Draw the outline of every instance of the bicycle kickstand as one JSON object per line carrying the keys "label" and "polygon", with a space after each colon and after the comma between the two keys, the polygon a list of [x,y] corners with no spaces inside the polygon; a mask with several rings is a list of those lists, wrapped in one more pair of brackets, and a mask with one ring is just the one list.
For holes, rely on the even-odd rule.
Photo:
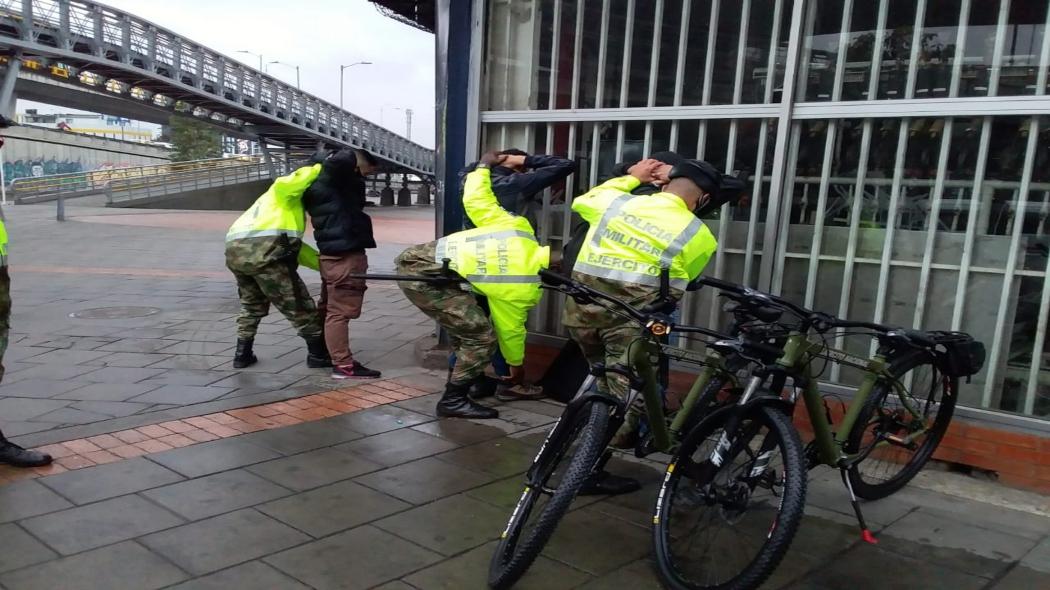
{"label": "bicycle kickstand", "polygon": [[850,501],[861,530],[861,537],[864,542],[871,544],[878,544],[878,540],[867,526],[858,501],[848,476],[848,467],[842,465],[840,472],[842,479],[850,495]]}

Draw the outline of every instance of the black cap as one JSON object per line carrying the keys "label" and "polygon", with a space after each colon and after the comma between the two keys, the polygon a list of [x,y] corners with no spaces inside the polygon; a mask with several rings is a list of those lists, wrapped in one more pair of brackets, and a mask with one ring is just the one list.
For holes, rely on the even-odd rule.
{"label": "black cap", "polygon": [[[721,208],[725,203],[734,203],[739,200],[746,186],[745,181],[741,178],[722,174],[719,170],[709,163],[698,160],[684,160],[673,168],[669,175],[670,179],[681,178],[688,178],[709,195],[708,201],[696,210],[695,214],[699,217],[709,214]],[[747,173],[741,173],[745,178]]]}

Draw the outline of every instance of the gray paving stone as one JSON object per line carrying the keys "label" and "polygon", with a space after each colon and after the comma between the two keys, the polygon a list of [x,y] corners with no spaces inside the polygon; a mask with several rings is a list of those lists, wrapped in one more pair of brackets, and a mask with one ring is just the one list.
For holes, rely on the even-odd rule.
{"label": "gray paving stone", "polygon": [[124,337],[119,340],[99,347],[98,351],[141,353],[152,353],[164,348],[172,345],[172,341],[155,338],[146,338]]}
{"label": "gray paving stone", "polygon": [[163,385],[158,383],[142,383],[138,384],[132,383],[115,384],[101,383],[92,383],[86,385],[82,385],[68,392],[62,394],[58,397],[62,399],[85,401],[111,401],[122,402],[155,389]]}
{"label": "gray paving stone", "polygon": [[355,481],[403,500],[416,504],[420,504],[486,484],[494,479],[493,476],[473,471],[432,458],[427,458],[358,477]]}
{"label": "gray paving stone", "polygon": [[388,517],[372,524],[377,527],[445,555],[457,554],[498,538],[508,516],[506,511],[460,494],[453,496]]}
{"label": "gray paving stone", "polygon": [[34,362],[58,365],[66,364],[81,365],[100,359],[110,354],[105,351],[62,350],[53,350],[53,351],[38,355],[32,357]]}
{"label": "gray paving stone", "polygon": [[892,524],[883,531],[883,535],[947,549],[959,549],[974,555],[994,560],[1018,561],[1028,553],[1037,543],[1033,540],[973,525],[956,519],[935,509],[920,508],[906,517]]}
{"label": "gray paving stone", "polygon": [[56,558],[58,554],[27,533],[26,531],[14,524],[0,524],[0,537],[3,541],[3,548],[0,552],[0,573],[43,562]]}
{"label": "gray paving stone", "polygon": [[1022,565],[1042,573],[1050,574],[1050,535],[1039,543],[1022,559],[1021,564]]}
{"label": "gray paving stone", "polygon": [[278,484],[293,490],[300,491],[318,487],[380,469],[384,466],[345,451],[330,448],[312,451],[251,466],[248,470]]}
{"label": "gray paving stone", "polygon": [[992,585],[990,590],[1030,590],[1041,589],[1050,587],[1050,573],[1045,573],[1023,566],[1017,566],[1011,570],[1002,578],[998,580]]}
{"label": "gray paving stone", "polygon": [[165,355],[167,358],[151,365],[151,368],[160,368],[184,370],[208,370],[219,366],[229,361],[231,357],[225,356],[189,355]]}
{"label": "gray paving stone", "polygon": [[409,428],[405,428],[363,438],[340,445],[334,448],[351,452],[383,465],[390,466],[414,460],[457,448],[456,444],[447,440],[425,434]]}
{"label": "gray paving stone", "polygon": [[506,432],[496,427],[467,420],[451,419],[444,419],[421,424],[413,427],[414,430],[442,438],[461,445],[471,445],[505,436]]}
{"label": "gray paving stone", "polygon": [[289,386],[300,380],[297,376],[287,375],[276,375],[268,373],[242,372],[236,373],[224,379],[211,384],[212,386],[229,388],[229,390],[246,387],[261,387],[276,390]]}
{"label": "gray paving stone", "polygon": [[298,529],[319,537],[348,529],[406,509],[411,505],[353,482],[345,481],[258,506],[259,510]]}
{"label": "gray paving stone", "polygon": [[[440,555],[418,547],[373,527],[364,526],[269,557],[265,561],[297,579],[319,590],[338,589],[352,590],[369,588],[394,579],[438,561]],[[370,564],[364,569],[360,564]]]}
{"label": "gray paving stone", "polygon": [[112,367],[107,366],[83,375],[79,379],[92,382],[101,383],[111,383],[115,384],[124,383],[136,383],[156,376],[163,373],[164,369],[138,368]]}
{"label": "gray paving stone", "polygon": [[[13,384],[18,381],[39,378],[59,381],[73,379],[91,371],[97,370],[98,366],[68,365],[52,365],[24,364],[25,368],[5,373],[5,384],[9,383]],[[7,353],[5,353],[4,362],[5,366],[10,365]]]}
{"label": "gray paving stone", "polygon": [[360,438],[362,434],[341,423],[325,420],[317,420],[287,427],[265,430],[249,434],[239,438],[247,442],[267,448],[284,455],[292,455],[311,450],[335,445]]}
{"label": "gray paving stone", "polygon": [[106,366],[111,367],[141,368],[146,367],[165,360],[171,357],[171,355],[156,353],[124,352],[115,352],[107,356],[97,360]]}
{"label": "gray paving stone", "polygon": [[916,588],[942,588],[956,590],[975,590],[983,588],[989,583],[987,579],[962,573],[955,570],[891,552],[866,544],[861,544],[825,567],[803,579],[798,588],[836,589],[841,588],[876,588],[887,590],[912,590]]}
{"label": "gray paving stone", "polygon": [[130,401],[145,403],[157,403],[181,405],[190,405],[214,400],[233,390],[229,388],[183,385],[165,384],[142,395],[134,397]]}
{"label": "gray paving stone", "polygon": [[169,354],[212,355],[222,354],[232,350],[234,347],[232,343],[226,342],[185,341],[171,343],[165,347],[156,349],[155,352],[159,352]]}
{"label": "gray paving stone", "polygon": [[[413,587],[428,590],[480,590],[487,587],[487,575],[491,558],[495,548],[495,543],[490,543],[407,576],[403,579]],[[541,555],[534,562],[520,581],[513,586],[517,590],[566,590],[577,587],[593,578],[585,573]],[[615,585],[604,588],[626,588],[628,587]]]}
{"label": "gray paving stone", "polygon": [[[662,587],[655,574],[649,560],[642,559],[631,563],[591,581],[579,587],[580,590],[600,590],[612,588],[629,588],[633,590],[662,590]],[[766,584],[762,587],[777,587]]]}
{"label": "gray paving stone", "polygon": [[29,532],[63,554],[68,555],[114,543],[182,524],[183,520],[166,510],[138,496],[129,495],[31,518],[21,523]]}
{"label": "gray paving stone", "polygon": [[308,536],[251,509],[245,509],[143,537],[140,542],[170,560],[184,570],[196,575],[209,573],[243,562],[283,550],[310,540]]}
{"label": "gray paving stone", "polygon": [[989,504],[982,504],[980,511],[974,511],[973,506],[963,498],[909,486],[885,500],[897,499],[922,506],[925,511],[937,514],[951,515],[955,518],[980,527],[1028,538],[1039,541],[1050,534],[1050,517],[1030,513]]}
{"label": "gray paving stone", "polygon": [[188,477],[195,477],[232,469],[277,458],[281,455],[270,449],[249,442],[242,436],[203,443],[153,454],[148,459]]}
{"label": "gray paving stone", "polygon": [[197,520],[262,503],[288,495],[288,490],[255,475],[242,470],[237,470],[208,476],[142,492],[143,495],[169,509],[191,520]]}
{"label": "gray paving stone", "polygon": [[[147,384],[156,383],[160,385],[168,384],[175,385],[206,386],[217,382],[228,377],[230,373],[226,372],[202,370],[182,369],[168,369],[164,373],[143,382]],[[150,367],[153,368],[163,368],[161,367]]]}
{"label": "gray paving stone", "polygon": [[109,401],[82,401],[73,403],[70,408],[96,414],[100,414],[111,417],[122,417],[132,415],[138,413],[151,407],[153,404],[146,404],[129,402]]}
{"label": "gray paving stone", "polygon": [[30,378],[3,385],[0,389],[0,396],[5,397],[38,398],[47,398],[56,397],[80,386],[82,382],[71,380],[59,380],[39,378]]}
{"label": "gray paving stone", "polygon": [[77,504],[85,504],[183,481],[182,476],[162,466],[140,457],[93,467],[71,471],[39,479],[41,483]]}
{"label": "gray paving stone", "polygon": [[71,403],[66,401],[43,399],[15,398],[8,397],[0,400],[0,414],[5,420],[18,421],[30,420],[37,417],[62,408]]}
{"label": "gray paving stone", "polygon": [[164,587],[186,579],[187,575],[165,560],[137,543],[128,541],[42,564],[28,567],[0,576],[0,583],[9,590],[55,590],[57,581],[61,580],[61,590],[114,590],[123,589],[152,590]]}
{"label": "gray paving stone", "polygon": [[97,422],[111,418],[111,416],[65,407],[33,418],[33,421],[46,422],[57,424],[74,424],[79,425]]}
{"label": "gray paving stone", "polygon": [[[551,539],[543,550],[543,555],[570,564],[575,568],[596,575],[605,574],[647,555],[651,548],[651,531],[644,521],[634,524],[609,518],[593,506],[573,511],[563,518]],[[615,546],[603,547],[595,544],[597,530],[602,531],[601,538],[616,539]]]}
{"label": "gray paving stone", "polygon": [[186,582],[173,587],[169,590],[220,590],[243,589],[274,590],[310,590],[308,587],[289,577],[270,566],[260,561],[252,561],[247,563],[213,574]]}
{"label": "gray paving stone", "polygon": [[528,445],[511,438],[500,438],[464,447],[438,455],[434,458],[470,469],[493,475],[501,478],[520,473],[524,473],[530,466],[539,447]]}
{"label": "gray paving stone", "polygon": [[434,419],[390,404],[361,411],[328,418],[325,422],[341,424],[366,435],[372,435],[422,424]]}
{"label": "gray paving stone", "polygon": [[0,486],[0,522],[8,522],[72,507],[72,504],[35,480],[24,480]]}

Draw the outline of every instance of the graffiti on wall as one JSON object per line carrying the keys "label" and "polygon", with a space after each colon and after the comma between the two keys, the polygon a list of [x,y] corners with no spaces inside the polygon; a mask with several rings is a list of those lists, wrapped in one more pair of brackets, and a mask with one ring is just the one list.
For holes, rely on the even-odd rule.
{"label": "graffiti on wall", "polygon": [[130,167],[138,165],[130,162],[118,162],[84,163],[80,160],[71,160],[41,159],[20,159],[12,161],[4,161],[3,168],[5,182],[9,184],[16,179],[27,178],[33,178],[58,174],[110,170]]}

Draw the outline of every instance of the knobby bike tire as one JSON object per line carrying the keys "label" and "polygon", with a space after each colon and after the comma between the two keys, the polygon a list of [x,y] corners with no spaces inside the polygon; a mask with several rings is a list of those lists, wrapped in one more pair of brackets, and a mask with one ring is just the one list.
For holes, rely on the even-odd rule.
{"label": "knobby bike tire", "polygon": [[[914,478],[934,454],[950,424],[958,396],[958,379],[942,376],[941,383],[943,397],[935,420],[926,437],[908,463],[894,476],[881,483],[867,482],[858,468],[868,459],[864,459],[850,469],[848,475],[855,494],[865,500],[875,500],[884,498],[898,491]],[[882,407],[894,392],[890,382],[881,379],[876,385],[861,411],[847,439],[845,450],[848,454],[860,452],[864,434],[875,412]],[[929,354],[924,351],[912,351],[896,359],[892,359],[889,368],[890,374],[899,379],[914,369],[926,365],[937,372]]]}
{"label": "knobby bike tire", "polygon": [[557,448],[550,446],[542,451],[534,463],[541,465],[545,473],[541,480],[546,480],[561,461],[565,460],[564,454],[578,436],[580,442],[572,456],[564,476],[540,514],[533,529],[521,539],[522,530],[540,494],[545,493],[535,487],[527,487],[523,493],[498,544],[490,565],[489,586],[497,590],[509,588],[522,577],[547,543],[600,458],[606,445],[610,406],[600,402],[592,402],[582,407],[580,414],[586,419],[580,428],[565,438]]}
{"label": "knobby bike tire", "polygon": [[775,437],[784,460],[784,484],[777,518],[766,539],[756,555],[736,576],[717,584],[707,585],[690,580],[676,567],[674,554],[671,548],[671,521],[674,501],[685,471],[676,468],[684,458],[691,458],[701,443],[720,430],[731,412],[731,407],[717,411],[702,421],[689,433],[668,467],[658,498],[656,512],[653,519],[653,533],[656,569],[665,587],[674,590],[752,590],[758,588],[775,570],[787,552],[802,520],[806,493],[807,479],[802,442],[789,417],[782,410],[769,406],[756,406],[749,411],[744,420],[759,420]]}

